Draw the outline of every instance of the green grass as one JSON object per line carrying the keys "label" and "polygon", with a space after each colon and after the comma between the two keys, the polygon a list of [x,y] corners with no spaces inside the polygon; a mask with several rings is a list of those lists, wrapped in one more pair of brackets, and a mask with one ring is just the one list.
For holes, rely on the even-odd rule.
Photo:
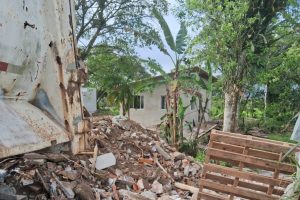
{"label": "green grass", "polygon": [[195,158],[196,160],[202,163],[205,161],[205,156],[206,154],[204,150],[199,150]]}
{"label": "green grass", "polygon": [[268,134],[268,139],[279,141],[291,143],[297,143],[295,142],[291,140],[290,141],[290,136],[292,135],[286,134]]}
{"label": "green grass", "polygon": [[[204,163],[206,154],[207,153],[203,150],[199,150],[195,158],[198,162],[203,163]],[[224,161],[216,161],[214,162],[218,162],[219,165],[227,167],[232,167],[232,164]]]}

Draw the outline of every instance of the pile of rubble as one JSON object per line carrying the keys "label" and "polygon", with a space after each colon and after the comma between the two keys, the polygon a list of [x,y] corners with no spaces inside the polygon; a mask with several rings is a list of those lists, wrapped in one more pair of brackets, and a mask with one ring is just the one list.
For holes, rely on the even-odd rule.
{"label": "pile of rubble", "polygon": [[196,200],[198,193],[198,187],[201,171],[201,164],[197,163],[192,157],[182,154],[162,140],[156,132],[145,129],[133,121],[117,118],[103,117],[94,119],[93,128],[87,139],[90,146],[89,151],[73,156],[67,154],[61,153],[34,152],[15,157],[8,158],[0,161],[0,199],[86,199],[91,200],[95,199],[99,200],[122,199],[131,199],[150,200],[159,199],[163,200],[192,199]]}

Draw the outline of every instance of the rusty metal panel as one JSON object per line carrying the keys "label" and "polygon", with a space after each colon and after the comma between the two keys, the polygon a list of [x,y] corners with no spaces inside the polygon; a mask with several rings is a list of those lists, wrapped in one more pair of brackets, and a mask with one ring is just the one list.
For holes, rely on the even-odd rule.
{"label": "rusty metal panel", "polygon": [[[80,86],[86,78],[86,69],[80,65],[77,58],[76,45],[74,38],[74,2],[67,0],[12,0],[8,1],[0,1],[0,108],[1,112],[0,117],[0,158],[43,148],[50,146],[52,139],[59,143],[73,140],[72,147],[74,153],[79,151],[78,143],[80,139],[84,122],[80,97]],[[20,138],[27,138],[23,140]]]}

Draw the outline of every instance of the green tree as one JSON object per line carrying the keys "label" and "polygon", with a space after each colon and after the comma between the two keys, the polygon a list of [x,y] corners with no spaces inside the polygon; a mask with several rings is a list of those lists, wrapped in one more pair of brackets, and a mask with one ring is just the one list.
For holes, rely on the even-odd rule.
{"label": "green tree", "polygon": [[153,37],[157,37],[157,33],[151,24],[149,18],[151,18],[151,11],[154,7],[163,12],[167,12],[167,4],[165,0],[155,1],[157,0],[124,0],[120,1],[110,0],[76,0],[76,5],[75,5],[77,21],[77,34],[76,38],[78,43],[81,48],[81,57],[85,60],[95,46],[107,43],[114,45],[120,41],[124,41],[129,44],[136,44],[140,42],[147,45],[147,42],[142,40],[136,32],[143,32],[143,33]]}
{"label": "green tree", "polygon": [[230,0],[187,0],[186,3],[191,12],[193,25],[201,30],[194,41],[195,45],[194,50],[200,54],[203,60],[207,60],[214,64],[215,67],[221,71],[223,79],[223,88],[225,100],[224,113],[224,120],[223,127],[224,131],[236,131],[238,127],[238,113],[241,96],[244,94],[246,85],[252,80],[251,75],[255,74],[256,70],[262,66],[259,57],[275,44],[277,40],[272,41],[268,41],[267,38],[271,38],[275,29],[289,25],[287,18],[292,16],[288,14],[290,8],[299,5],[295,2],[284,0],[276,0],[272,1],[266,0],[238,0],[234,1]]}
{"label": "green tree", "polygon": [[264,100],[265,98],[264,117],[265,127],[272,131],[282,131],[286,125],[300,109],[299,105],[300,97],[300,35],[298,31],[299,24],[294,27],[289,27],[284,30],[277,30],[283,32],[286,36],[277,40],[277,44],[266,53],[267,60],[266,63],[266,67],[259,76],[259,83],[269,89],[265,92]]}
{"label": "green tree", "polygon": [[144,67],[143,64],[144,61],[139,59],[137,56],[128,52],[124,52],[122,48],[118,51],[115,47],[103,46],[93,49],[92,55],[88,57],[87,62],[89,67],[90,75],[88,82],[89,85],[96,88],[98,90],[98,94],[103,94],[98,96],[97,102],[100,102],[105,97],[111,105],[121,104],[123,109],[121,114],[124,115],[129,111],[129,108],[135,93],[135,85],[131,83],[135,81],[149,76]]}

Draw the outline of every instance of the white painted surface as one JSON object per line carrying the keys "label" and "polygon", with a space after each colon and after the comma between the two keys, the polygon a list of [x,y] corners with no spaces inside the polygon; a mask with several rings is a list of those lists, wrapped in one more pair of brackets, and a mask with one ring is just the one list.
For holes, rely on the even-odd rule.
{"label": "white painted surface", "polygon": [[[165,96],[166,94],[166,85],[159,85],[156,87],[151,91],[144,92],[138,95],[144,96],[144,109],[137,109],[131,108],[130,111],[130,119],[135,121],[139,123],[145,127],[152,127],[161,123],[162,122],[160,118],[166,113],[166,109],[161,109],[161,96]],[[193,110],[192,111],[190,106],[189,106],[186,111],[184,120],[188,122],[193,122],[197,123],[198,117],[197,109]],[[190,105],[191,95],[183,94],[181,91],[181,97],[183,101],[184,106]],[[204,100],[206,96],[206,92],[205,90],[201,90],[202,95]],[[210,109],[210,107],[211,101],[209,101],[208,109]],[[205,115],[206,119],[208,119],[208,115]],[[120,110],[120,114],[122,112],[121,111],[122,107]]]}
{"label": "white painted surface", "polygon": [[81,96],[83,104],[87,110],[91,113],[93,113],[97,110],[96,93],[96,88],[81,88]]}
{"label": "white painted surface", "polygon": [[[75,27],[74,8],[74,1],[60,0],[43,1],[39,0],[22,1],[18,0],[10,0],[8,1],[0,1],[0,100],[0,158],[41,149],[57,143],[79,140],[83,119],[81,113],[80,91],[79,86],[81,83],[77,75],[80,66],[76,66],[75,53],[76,44],[74,43],[72,31]],[[72,145],[72,150],[75,149],[80,145]]]}
{"label": "white painted surface", "polygon": [[116,160],[115,156],[111,153],[107,153],[102,155],[101,155],[97,157],[96,162],[96,166],[95,164],[96,169],[101,170],[115,165],[116,164]]}

